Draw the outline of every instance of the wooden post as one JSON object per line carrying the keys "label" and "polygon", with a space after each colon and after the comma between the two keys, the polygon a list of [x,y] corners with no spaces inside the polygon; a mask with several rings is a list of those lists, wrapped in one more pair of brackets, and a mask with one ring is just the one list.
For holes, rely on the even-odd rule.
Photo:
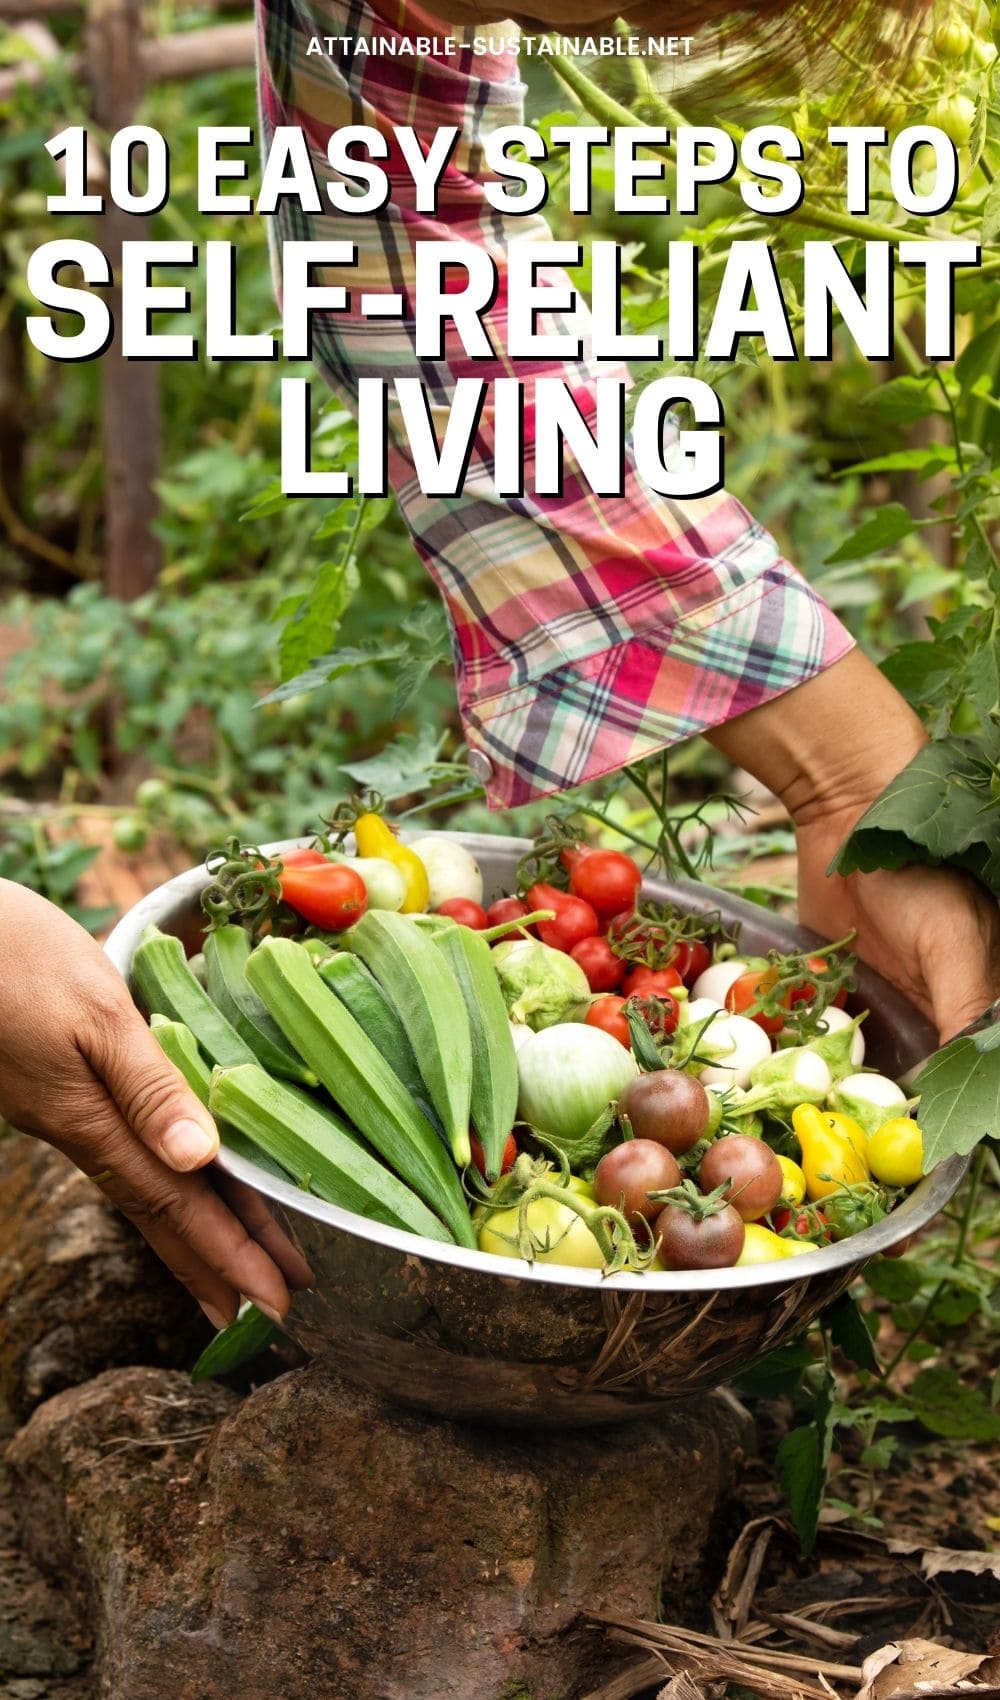
{"label": "wooden post", "polygon": [[[120,269],[122,241],[149,239],[146,219],[117,209],[108,198],[105,212],[97,217],[97,239],[112,264],[114,280],[107,297],[115,322],[114,341],[102,361],[102,418],[105,472],[106,556],[105,587],[109,593],[125,600],[135,599],[154,585],[161,565],[160,546],[151,529],[158,508],[154,485],[160,473],[160,427],[158,370],[155,361],[126,361],[122,358],[120,329],[121,311]],[[140,0],[90,0],[86,33],[86,61],[94,121],[110,134],[133,121],[142,95]]]}

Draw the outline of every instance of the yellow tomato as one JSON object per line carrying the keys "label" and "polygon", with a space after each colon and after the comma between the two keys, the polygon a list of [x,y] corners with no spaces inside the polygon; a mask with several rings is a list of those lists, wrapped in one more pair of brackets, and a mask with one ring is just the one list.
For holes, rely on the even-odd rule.
{"label": "yellow tomato", "polygon": [[[526,1213],[527,1225],[532,1241],[532,1261],[600,1269],[604,1267],[604,1258],[599,1244],[583,1220],[571,1207],[551,1198],[540,1197],[529,1200]],[[490,1215],[479,1229],[477,1239],[479,1250],[503,1257],[517,1259],[521,1257],[518,1240],[519,1207],[515,1205]]]}
{"label": "yellow tomato", "polygon": [[736,1262],[736,1267],[760,1264],[776,1260],[786,1259],[791,1254],[790,1250],[791,1242],[785,1240],[761,1224],[750,1222],[745,1225],[745,1238],[743,1248]]}
{"label": "yellow tomato", "polygon": [[806,1195],[806,1179],[801,1166],[786,1156],[778,1155],[777,1159],[783,1175],[783,1185],[780,1203],[792,1207],[802,1203]]}
{"label": "yellow tomato", "polygon": [[801,1105],[792,1112],[792,1123],[802,1151],[802,1166],[809,1200],[816,1201],[836,1192],[846,1185],[856,1185],[871,1179],[865,1151],[866,1138],[860,1126],[853,1118],[841,1113],[823,1112],[812,1105]]}
{"label": "yellow tomato", "polygon": [[922,1131],[915,1120],[905,1117],[897,1117],[886,1121],[867,1140],[867,1157],[872,1173],[879,1181],[892,1186],[911,1186],[923,1177],[923,1154]]}

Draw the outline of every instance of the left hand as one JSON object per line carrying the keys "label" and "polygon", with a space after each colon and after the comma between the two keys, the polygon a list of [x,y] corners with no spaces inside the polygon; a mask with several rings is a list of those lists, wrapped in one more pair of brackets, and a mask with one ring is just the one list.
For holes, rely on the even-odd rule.
{"label": "left hand", "polygon": [[857,955],[901,990],[937,1027],[943,1043],[981,1015],[1000,993],[1000,906],[975,879],[955,869],[914,865],[898,870],[827,877],[826,869],[857,818],[856,809],[845,818],[832,815],[812,819],[797,829],[799,868],[799,917],[804,925],[830,938],[855,930]]}

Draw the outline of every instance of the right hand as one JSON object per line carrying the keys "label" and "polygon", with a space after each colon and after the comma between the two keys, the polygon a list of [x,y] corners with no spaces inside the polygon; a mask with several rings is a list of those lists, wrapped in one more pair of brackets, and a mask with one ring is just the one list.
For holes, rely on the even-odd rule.
{"label": "right hand", "polygon": [[125,984],[101,949],[78,924],[37,894],[10,881],[0,881],[0,1114],[21,1130],[39,1136],[68,1156],[141,1231],[152,1247],[189,1290],[217,1329],[234,1319],[242,1296],[278,1321],[289,1308],[289,1289],[311,1285],[311,1272],[257,1193],[216,1172],[214,1185],[202,1171],[218,1151],[219,1137],[211,1116],[163,1053],[134,1005]]}

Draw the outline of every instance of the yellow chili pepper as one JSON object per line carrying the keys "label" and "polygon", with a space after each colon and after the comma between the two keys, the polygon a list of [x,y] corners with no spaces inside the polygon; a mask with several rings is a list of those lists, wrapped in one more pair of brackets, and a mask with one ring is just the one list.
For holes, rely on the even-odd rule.
{"label": "yellow chili pepper", "polygon": [[866,1141],[864,1132],[854,1119],[844,1114],[825,1112],[812,1105],[802,1105],[793,1110],[792,1123],[801,1147],[807,1197],[814,1201],[830,1195],[845,1185],[859,1184],[871,1178],[865,1153]]}
{"label": "yellow chili pepper", "polygon": [[386,822],[375,813],[364,813],[358,817],[354,829],[358,855],[362,857],[379,857],[393,863],[404,876],[406,892],[401,908],[401,913],[420,913],[426,911],[429,900],[429,883],[426,868],[417,853],[400,842]]}

